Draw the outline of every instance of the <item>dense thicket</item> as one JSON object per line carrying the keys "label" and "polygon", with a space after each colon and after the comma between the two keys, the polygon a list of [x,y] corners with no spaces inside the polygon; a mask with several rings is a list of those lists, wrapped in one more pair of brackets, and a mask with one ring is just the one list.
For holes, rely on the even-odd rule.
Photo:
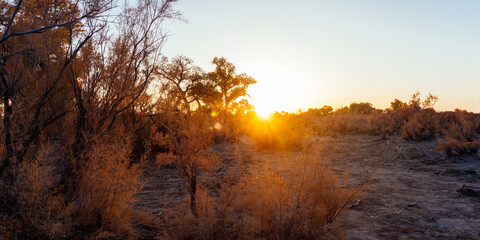
{"label": "dense thicket", "polygon": [[248,86],[257,82],[245,74],[237,74],[234,65],[223,58],[213,58],[214,71],[206,73],[186,57],[180,56],[170,60],[161,56],[160,50],[166,38],[161,22],[180,16],[173,9],[174,0],[143,0],[118,6],[111,0],[52,1],[48,0],[9,1],[0,0],[0,77],[1,111],[0,214],[0,237],[5,238],[77,238],[118,236],[124,238],[135,236],[134,222],[143,215],[132,208],[136,193],[142,190],[141,171],[142,159],[158,157],[160,164],[174,163],[188,183],[192,212],[196,215],[195,198],[197,187],[197,174],[214,166],[214,158],[208,150],[214,132],[229,133],[231,115],[236,112],[242,112],[250,106],[244,97]]}
{"label": "dense thicket", "polygon": [[0,186],[0,214],[1,222],[0,235],[5,238],[72,238],[97,237],[115,235],[125,237],[134,236],[133,221],[138,214],[131,207],[135,193],[141,190],[139,165],[130,162],[135,134],[141,127],[137,124],[140,117],[148,112],[146,91],[153,80],[159,59],[159,50],[165,38],[161,30],[161,21],[178,16],[172,9],[173,0],[157,1],[143,0],[131,6],[114,7],[114,2],[108,0],[62,1],[35,0],[25,1],[5,1],[1,0],[0,83],[2,103]]}

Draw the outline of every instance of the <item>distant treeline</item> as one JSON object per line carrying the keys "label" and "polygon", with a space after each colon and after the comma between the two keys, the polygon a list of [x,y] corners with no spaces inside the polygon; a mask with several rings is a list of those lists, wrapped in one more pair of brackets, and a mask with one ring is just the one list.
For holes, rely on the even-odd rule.
{"label": "distant treeline", "polygon": [[[480,134],[480,115],[457,109],[450,111],[439,112],[433,108],[438,98],[430,94],[422,101],[418,92],[412,95],[410,102],[403,102],[397,99],[391,102],[391,107],[383,110],[374,108],[371,103],[366,102],[356,103],[335,110],[330,106],[325,106],[321,108],[313,108],[295,113],[275,112],[272,116],[271,122],[283,126],[274,130],[284,129],[283,133],[269,134],[273,136],[278,136],[278,141],[271,138],[270,143],[265,143],[266,136],[257,137],[258,142],[262,142],[264,146],[279,146],[289,141],[291,146],[296,146],[300,139],[305,138],[311,134],[321,135],[354,134],[363,134],[378,135],[385,139],[393,135],[401,135],[403,139],[420,141],[438,138],[439,144],[438,150],[445,150],[448,155],[457,154],[475,154],[480,146],[478,135]],[[293,133],[308,132],[301,137]]]}

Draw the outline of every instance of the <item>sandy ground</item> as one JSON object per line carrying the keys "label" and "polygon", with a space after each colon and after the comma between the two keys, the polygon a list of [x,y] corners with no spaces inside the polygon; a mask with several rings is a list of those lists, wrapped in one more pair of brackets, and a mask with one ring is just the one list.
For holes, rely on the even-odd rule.
{"label": "sandy ground", "polygon": [[[379,140],[378,136],[348,135],[336,137],[317,137],[315,143],[322,148],[322,155],[326,163],[331,165],[333,170],[340,174],[350,171],[351,184],[358,184],[368,178],[357,203],[348,208],[338,220],[339,231],[344,232],[348,239],[480,239],[480,196],[468,196],[457,191],[464,185],[474,190],[480,190],[480,156],[454,157],[449,158],[442,152],[432,151],[439,144],[435,141],[417,142],[408,142],[395,135],[388,140]],[[174,167],[157,167],[149,165],[145,174],[150,181],[139,195],[140,201],[136,204],[137,208],[150,212],[155,216],[160,216],[166,204],[178,202],[185,196],[184,187],[185,183],[178,175]],[[254,150],[253,143],[247,138],[242,138],[239,146],[244,158],[253,163],[267,159],[294,155],[296,152],[283,152],[268,150]],[[223,143],[212,147],[227,162],[234,157],[232,144]],[[143,239],[150,239],[159,234],[159,230],[141,227],[140,232]],[[227,164],[225,168],[234,167]]]}

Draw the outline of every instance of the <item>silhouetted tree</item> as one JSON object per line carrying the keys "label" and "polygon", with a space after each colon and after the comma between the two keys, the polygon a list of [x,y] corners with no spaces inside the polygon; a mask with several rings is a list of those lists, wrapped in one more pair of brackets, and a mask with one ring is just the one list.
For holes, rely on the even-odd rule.
{"label": "silhouetted tree", "polygon": [[346,107],[342,107],[335,110],[335,113],[346,114],[350,112],[350,111],[349,107],[345,106]]}
{"label": "silhouetted tree", "polygon": [[376,109],[374,108],[373,108],[372,104],[367,102],[362,102],[358,103],[351,103],[349,108],[349,112],[351,113],[368,114],[369,114]]}
{"label": "silhouetted tree", "polygon": [[397,111],[406,107],[407,105],[406,103],[401,101],[398,99],[394,99],[394,101],[392,101],[390,105],[391,105],[392,110]]}
{"label": "silhouetted tree", "polygon": [[191,112],[191,105],[194,101],[197,105],[197,108],[201,108],[200,100],[197,92],[193,91],[201,85],[201,81],[204,77],[203,71],[198,67],[193,65],[193,61],[187,57],[179,56],[169,61],[167,58],[164,58],[159,68],[158,73],[165,81],[166,79],[170,92],[170,101],[175,101],[174,98],[180,99],[183,103],[181,104],[189,116]]}
{"label": "silhouetted tree", "polygon": [[213,90],[221,94],[221,99],[222,103],[221,107],[224,112],[227,112],[231,110],[230,107],[231,103],[239,98],[247,95],[247,90],[249,86],[256,83],[256,80],[246,75],[245,73],[241,74],[237,74],[235,71],[235,66],[224,58],[223,57],[219,58],[215,57],[212,61],[213,64],[215,64],[215,71],[208,73],[208,78],[214,88]]}
{"label": "silhouetted tree", "polygon": [[328,115],[329,114],[333,112],[333,108],[330,106],[325,105],[321,108],[317,108],[313,109],[312,108],[308,109],[307,113],[312,113],[317,116],[323,117]]}

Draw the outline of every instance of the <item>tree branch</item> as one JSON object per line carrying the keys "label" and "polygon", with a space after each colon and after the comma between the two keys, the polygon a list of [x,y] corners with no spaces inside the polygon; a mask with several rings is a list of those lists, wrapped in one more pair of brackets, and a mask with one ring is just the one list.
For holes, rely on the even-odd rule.
{"label": "tree branch", "polygon": [[[13,22],[15,17],[19,10],[20,6],[22,2],[22,0],[19,0],[15,9],[13,13],[12,14],[11,18],[10,18],[6,28],[3,34],[1,39],[3,40],[7,34]],[[0,44],[2,42],[4,42],[0,40]]]}

